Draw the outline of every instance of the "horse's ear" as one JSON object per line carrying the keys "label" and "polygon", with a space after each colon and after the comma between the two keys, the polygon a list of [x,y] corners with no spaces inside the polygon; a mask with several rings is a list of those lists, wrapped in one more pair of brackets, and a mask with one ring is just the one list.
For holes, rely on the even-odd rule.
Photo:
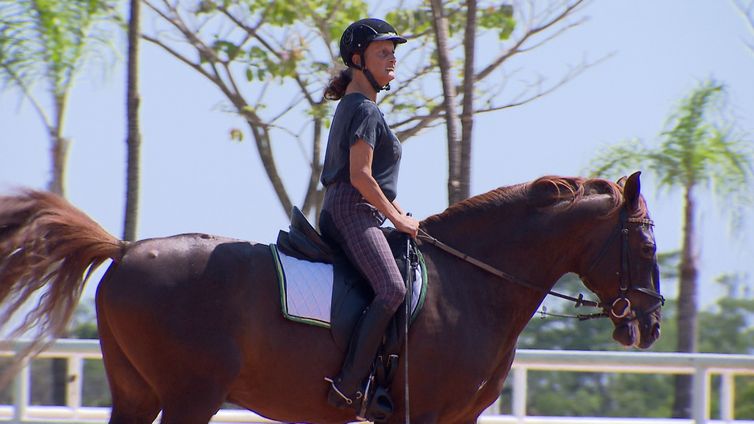
{"label": "horse's ear", "polygon": [[626,176],[623,176],[617,180],[616,183],[616,184],[622,188],[624,187],[626,182],[627,178]]}
{"label": "horse's ear", "polygon": [[624,190],[624,197],[627,203],[631,209],[635,209],[638,205],[638,202],[640,194],[640,176],[641,172],[637,171],[629,176],[628,178],[624,177],[625,179]]}

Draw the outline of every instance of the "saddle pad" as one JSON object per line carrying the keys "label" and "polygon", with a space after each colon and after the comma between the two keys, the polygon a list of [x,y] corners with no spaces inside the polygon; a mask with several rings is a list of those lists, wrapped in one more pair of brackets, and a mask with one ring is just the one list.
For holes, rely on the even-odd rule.
{"label": "saddle pad", "polygon": [[[274,243],[269,245],[276,267],[280,289],[282,311],[285,318],[294,321],[322,327],[330,328],[333,285],[333,264],[306,261],[285,254],[279,251]],[[423,260],[420,256],[420,266],[414,270],[414,281],[412,297],[412,320],[423,303],[426,290],[426,275]]]}

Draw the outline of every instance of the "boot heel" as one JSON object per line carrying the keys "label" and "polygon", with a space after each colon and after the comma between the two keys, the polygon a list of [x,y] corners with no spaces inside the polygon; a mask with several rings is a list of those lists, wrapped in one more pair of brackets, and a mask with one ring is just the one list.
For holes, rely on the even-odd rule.
{"label": "boot heel", "polygon": [[377,423],[386,423],[394,411],[394,405],[391,397],[388,391],[382,387],[377,387],[372,396],[366,409],[366,418],[370,421]]}

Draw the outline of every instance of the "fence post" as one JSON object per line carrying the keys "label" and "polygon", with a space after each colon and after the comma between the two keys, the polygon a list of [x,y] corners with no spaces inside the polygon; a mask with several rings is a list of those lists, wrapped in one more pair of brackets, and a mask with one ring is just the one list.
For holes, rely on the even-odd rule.
{"label": "fence post", "polygon": [[733,373],[729,372],[721,372],[720,403],[720,419],[726,422],[734,420],[735,410],[735,381]]}
{"label": "fence post", "polygon": [[78,419],[78,412],[82,403],[81,399],[82,395],[83,380],[83,359],[81,355],[72,354],[68,357],[67,366],[66,404],[66,406],[76,411],[75,416]]}
{"label": "fence post", "polygon": [[695,363],[693,379],[692,414],[695,424],[705,424],[709,418],[710,388],[709,381],[710,379],[708,370],[703,366]]}
{"label": "fence post", "polygon": [[513,367],[513,382],[512,405],[512,414],[519,423],[523,423],[526,416],[527,392],[527,368],[523,366]]}
{"label": "fence post", "polygon": [[25,360],[19,372],[14,379],[14,404],[13,423],[22,423],[26,416],[30,398],[30,368],[31,360]]}

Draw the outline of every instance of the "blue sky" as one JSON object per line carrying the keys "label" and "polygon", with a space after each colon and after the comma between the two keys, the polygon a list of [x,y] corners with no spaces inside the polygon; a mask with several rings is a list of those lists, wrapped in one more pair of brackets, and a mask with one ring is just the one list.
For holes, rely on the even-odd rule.
{"label": "blue sky", "polygon": [[[754,140],[754,55],[743,43],[754,38],[730,1],[676,0],[615,1],[592,2],[581,14],[590,20],[528,55],[517,58],[512,67],[523,71],[512,79],[540,74],[554,80],[585,58],[592,61],[608,54],[612,56],[549,96],[522,107],[479,117],[476,122],[472,178],[472,194],[550,174],[580,175],[599,147],[635,137],[648,141],[656,140],[672,110],[699,82],[711,77],[728,85],[730,105],[741,129]],[[287,220],[276,199],[248,135],[243,143],[230,142],[229,131],[233,128],[245,129],[243,122],[225,110],[222,96],[208,82],[159,50],[144,43],[141,68],[143,158],[139,239],[188,232],[205,232],[264,242],[273,242],[278,230],[287,227]],[[123,62],[118,62],[108,73],[90,72],[80,75],[72,92],[65,134],[73,141],[68,162],[67,197],[115,235],[121,235],[125,178],[125,97]],[[48,138],[31,106],[11,90],[0,92],[0,190],[5,192],[17,186],[44,187],[49,175]],[[703,305],[721,293],[712,280],[725,272],[749,273],[749,285],[754,277],[752,211],[746,212],[749,225],[730,233],[724,213],[726,204],[701,195],[699,246]],[[444,130],[437,128],[423,133],[405,143],[399,190],[399,202],[419,219],[440,211],[446,206],[446,170]],[[681,205],[678,193],[658,192],[651,176],[645,173],[642,185],[656,223],[656,234],[661,252],[680,248]],[[303,200],[305,166],[296,143],[274,146],[295,202]],[[483,53],[497,51],[505,46],[487,39],[478,47]],[[674,297],[675,285],[666,284],[667,293]],[[91,295],[95,284],[88,284],[87,295]]]}

